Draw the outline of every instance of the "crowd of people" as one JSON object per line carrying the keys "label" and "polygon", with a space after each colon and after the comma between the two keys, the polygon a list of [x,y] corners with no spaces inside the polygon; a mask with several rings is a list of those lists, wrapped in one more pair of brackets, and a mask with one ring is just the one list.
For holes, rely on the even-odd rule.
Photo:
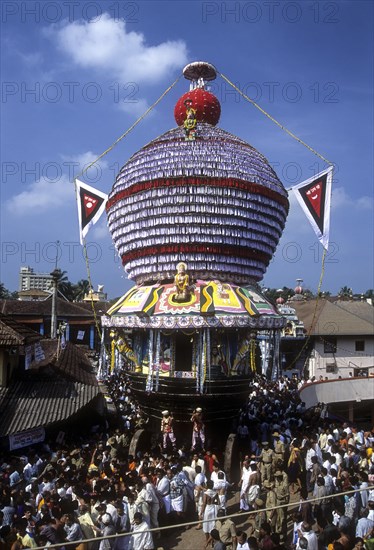
{"label": "crowd of people", "polygon": [[298,379],[280,378],[276,383],[256,375],[249,389],[248,403],[241,410],[235,427],[237,444],[238,479],[230,478],[231,472],[224,472],[222,450],[216,449],[209,433],[209,426],[203,427],[204,411],[197,407],[191,419],[191,439],[178,442],[170,411],[163,412],[159,431],[154,433],[148,449],[133,456],[128,451],[135,430],[147,427],[147,420],[133,399],[124,373],[115,373],[107,380],[108,390],[117,411],[116,421],[95,427],[87,436],[69,434],[69,439],[60,444],[47,442],[37,447],[21,449],[22,454],[2,453],[0,457],[0,549],[18,550],[58,544],[60,548],[87,550],[152,550],[163,547],[165,528],[182,529],[179,525],[189,521],[201,539],[201,548],[220,550],[261,550],[284,549],[332,550],[373,549],[374,543],[374,429],[366,431],[356,426],[330,419],[324,405],[307,411],[298,396]]}

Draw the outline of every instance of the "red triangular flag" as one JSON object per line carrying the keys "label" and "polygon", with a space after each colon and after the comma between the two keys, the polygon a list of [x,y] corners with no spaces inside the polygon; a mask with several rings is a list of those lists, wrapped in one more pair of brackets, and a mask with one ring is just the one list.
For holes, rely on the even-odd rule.
{"label": "red triangular flag", "polygon": [[313,177],[292,188],[300,205],[301,205],[319,240],[326,250],[328,249],[329,236],[330,216],[331,190],[333,168],[332,166]]}
{"label": "red triangular flag", "polygon": [[108,196],[100,191],[95,189],[88,185],[76,179],[76,191],[78,210],[78,215],[80,227],[80,241],[83,245],[83,240],[91,226],[97,222],[103,213]]}

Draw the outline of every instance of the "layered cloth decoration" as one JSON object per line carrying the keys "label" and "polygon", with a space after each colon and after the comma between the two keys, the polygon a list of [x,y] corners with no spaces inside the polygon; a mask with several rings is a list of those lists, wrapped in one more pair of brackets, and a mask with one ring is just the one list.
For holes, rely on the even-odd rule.
{"label": "layered cloth decoration", "polygon": [[76,179],[75,182],[79,224],[80,232],[80,242],[82,246],[84,243],[84,239],[88,232],[91,226],[97,223],[105,209],[105,207],[108,195]]}
{"label": "layered cloth decoration", "polygon": [[286,191],[264,156],[243,140],[204,121],[198,123],[196,140],[186,142],[183,126],[170,130],[135,153],[120,171],[109,197],[107,205],[108,225],[114,242],[128,276],[138,283],[173,278],[177,262],[185,261],[193,276],[247,284],[261,280],[274,253],[284,227],[289,205]]}
{"label": "layered cloth decoration", "polygon": [[292,188],[298,201],[312,226],[319,240],[324,248],[328,250],[330,226],[330,214],[331,194],[333,171],[333,166],[331,166],[315,176],[304,181],[295,187]]}

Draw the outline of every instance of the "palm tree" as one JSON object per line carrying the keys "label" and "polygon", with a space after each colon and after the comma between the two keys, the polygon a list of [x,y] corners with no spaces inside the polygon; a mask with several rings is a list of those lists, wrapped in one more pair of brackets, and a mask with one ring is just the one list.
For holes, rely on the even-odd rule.
{"label": "palm tree", "polygon": [[59,294],[63,296],[67,301],[73,301],[75,294],[75,286],[68,280],[67,272],[60,269],[56,269],[57,275],[57,289]]}
{"label": "palm tree", "polygon": [[351,288],[347,286],[343,286],[340,290],[338,294],[339,297],[351,297],[353,294],[353,292]]}
{"label": "palm tree", "polygon": [[85,279],[82,279],[78,281],[79,282],[75,285],[76,289],[75,300],[80,301],[82,301],[85,295],[87,295],[91,289],[91,286],[89,281]]}

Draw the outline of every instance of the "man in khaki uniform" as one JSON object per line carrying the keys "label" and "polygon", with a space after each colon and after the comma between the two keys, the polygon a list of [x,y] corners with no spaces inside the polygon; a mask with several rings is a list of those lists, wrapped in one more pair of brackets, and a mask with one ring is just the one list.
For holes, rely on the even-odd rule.
{"label": "man in khaki uniform", "polygon": [[257,539],[259,536],[260,529],[262,524],[267,521],[266,513],[264,509],[265,505],[265,502],[261,499],[257,498],[254,503],[254,509],[258,511],[256,513],[249,516],[249,520],[253,522],[254,533]]}
{"label": "man in khaki uniform", "polygon": [[274,453],[273,464],[274,472],[281,465],[283,468],[284,464],[285,448],[284,443],[280,440],[280,436],[279,432],[275,432],[273,433],[274,441]]}
{"label": "man in khaki uniform", "polygon": [[285,505],[289,503],[290,496],[289,491],[288,477],[286,472],[279,470],[274,473],[275,480],[275,484],[274,489],[276,496],[277,500],[277,504],[283,507],[277,508],[277,518],[275,527],[275,531],[280,534],[287,535],[287,508]]}
{"label": "man in khaki uniform", "polygon": [[265,480],[262,485],[266,492],[265,508],[267,509],[266,513],[267,521],[270,525],[273,532],[277,522],[277,511],[276,507],[278,503],[277,500],[276,494],[274,490],[274,483],[268,480]]}
{"label": "man in khaki uniform", "polygon": [[273,471],[272,466],[274,454],[273,450],[269,448],[269,442],[265,441],[262,443],[263,447],[262,451],[260,455],[261,464],[260,468],[262,479],[262,481],[269,480],[267,481],[272,481],[273,477]]}
{"label": "man in khaki uniform", "polygon": [[237,544],[236,527],[233,521],[229,518],[225,519],[220,519],[225,516],[225,512],[223,509],[219,509],[217,513],[217,519],[215,523],[215,527],[219,533],[220,539],[226,546],[226,550],[235,550]]}

